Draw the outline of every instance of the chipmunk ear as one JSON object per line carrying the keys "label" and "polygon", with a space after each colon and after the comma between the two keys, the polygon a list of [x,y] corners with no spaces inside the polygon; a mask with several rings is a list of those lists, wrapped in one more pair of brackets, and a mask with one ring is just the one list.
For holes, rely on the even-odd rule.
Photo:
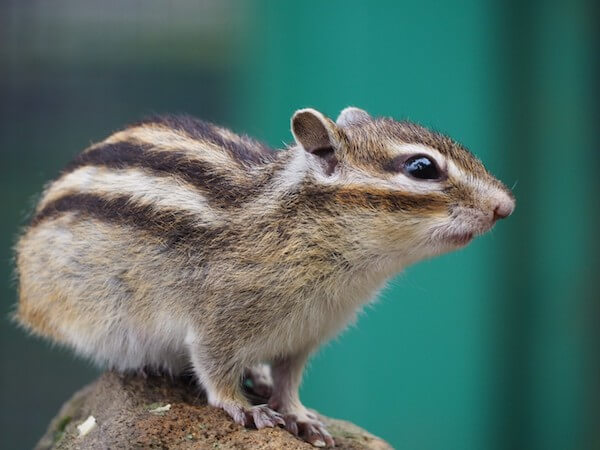
{"label": "chipmunk ear", "polygon": [[336,121],[336,124],[341,127],[349,126],[367,122],[371,119],[370,115],[364,110],[354,107],[348,107],[342,110]]}
{"label": "chipmunk ear", "polygon": [[318,111],[310,108],[307,108],[296,111],[291,120],[291,126],[292,132],[297,143],[307,152],[318,157],[321,161],[327,175],[331,175],[334,171],[338,161],[335,155],[335,150],[338,145],[338,140],[337,136],[338,130],[336,124],[330,119]]}
{"label": "chipmunk ear", "polygon": [[334,122],[318,111],[310,108],[297,110],[293,116],[291,122],[291,126],[292,132],[297,143],[304,148],[307,152],[312,153],[328,147],[335,147],[337,143],[336,134],[336,126]]}

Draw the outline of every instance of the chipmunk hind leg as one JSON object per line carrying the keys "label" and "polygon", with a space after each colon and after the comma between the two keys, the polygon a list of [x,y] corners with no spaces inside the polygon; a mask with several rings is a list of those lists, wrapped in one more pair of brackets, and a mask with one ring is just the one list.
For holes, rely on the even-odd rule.
{"label": "chipmunk hind leg", "polygon": [[258,403],[266,403],[272,395],[273,389],[273,381],[270,366],[266,364],[258,364],[245,369],[243,379],[243,383],[244,389],[249,396]]}

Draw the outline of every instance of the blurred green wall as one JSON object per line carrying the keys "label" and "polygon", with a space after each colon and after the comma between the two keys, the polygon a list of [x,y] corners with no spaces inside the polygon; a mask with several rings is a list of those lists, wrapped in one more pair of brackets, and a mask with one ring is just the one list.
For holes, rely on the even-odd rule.
{"label": "blurred green wall", "polygon": [[360,106],[375,114],[411,119],[447,132],[473,150],[498,177],[514,188],[518,206],[514,215],[464,250],[413,266],[392,282],[379,301],[350,329],[316,355],[306,375],[301,394],[306,404],[330,415],[350,419],[402,449],[600,449],[600,373],[598,365],[600,302],[597,278],[600,268],[598,152],[598,12],[592,1],[377,1],[281,1],[139,2],[62,0],[53,2],[3,1],[0,5],[0,145],[3,201],[1,231],[2,267],[0,341],[0,448],[13,449],[31,448],[64,399],[99,372],[67,352],[25,335],[6,319],[16,300],[10,248],[40,189],[78,150],[125,124],[156,112],[187,112],[263,139],[274,147],[290,141],[289,117],[297,107],[313,106],[334,117],[346,105]]}

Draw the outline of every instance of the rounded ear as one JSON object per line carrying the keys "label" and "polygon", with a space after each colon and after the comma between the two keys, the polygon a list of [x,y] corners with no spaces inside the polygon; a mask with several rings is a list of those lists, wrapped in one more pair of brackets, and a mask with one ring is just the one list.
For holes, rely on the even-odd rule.
{"label": "rounded ear", "polygon": [[361,109],[354,107],[348,107],[342,110],[336,121],[336,124],[341,127],[345,127],[358,124],[367,122],[371,120],[370,115],[365,111]]}
{"label": "rounded ear", "polygon": [[337,135],[337,127],[335,123],[318,111],[310,108],[307,108],[296,111],[291,120],[291,129],[296,142],[307,152],[318,157],[321,161],[327,174],[331,175],[334,171],[338,161],[335,155],[335,150],[338,144]]}
{"label": "rounded ear", "polygon": [[308,152],[313,153],[317,150],[335,146],[335,131],[336,125],[328,118],[318,111],[310,108],[297,110],[293,116],[291,122],[291,128],[296,142]]}

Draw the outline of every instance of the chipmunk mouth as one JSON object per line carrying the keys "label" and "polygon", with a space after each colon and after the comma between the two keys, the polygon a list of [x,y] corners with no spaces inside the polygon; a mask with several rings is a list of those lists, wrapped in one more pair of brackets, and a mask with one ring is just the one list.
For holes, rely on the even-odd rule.
{"label": "chipmunk mouth", "polygon": [[472,241],[474,237],[474,233],[470,232],[464,232],[462,233],[450,234],[446,237],[447,241],[454,245],[461,247],[466,245]]}
{"label": "chipmunk mouth", "polygon": [[448,249],[455,249],[463,247],[470,243],[474,239],[477,234],[477,231],[457,230],[444,230],[440,232],[434,232],[431,236],[432,240],[436,245],[440,245],[440,244]]}

